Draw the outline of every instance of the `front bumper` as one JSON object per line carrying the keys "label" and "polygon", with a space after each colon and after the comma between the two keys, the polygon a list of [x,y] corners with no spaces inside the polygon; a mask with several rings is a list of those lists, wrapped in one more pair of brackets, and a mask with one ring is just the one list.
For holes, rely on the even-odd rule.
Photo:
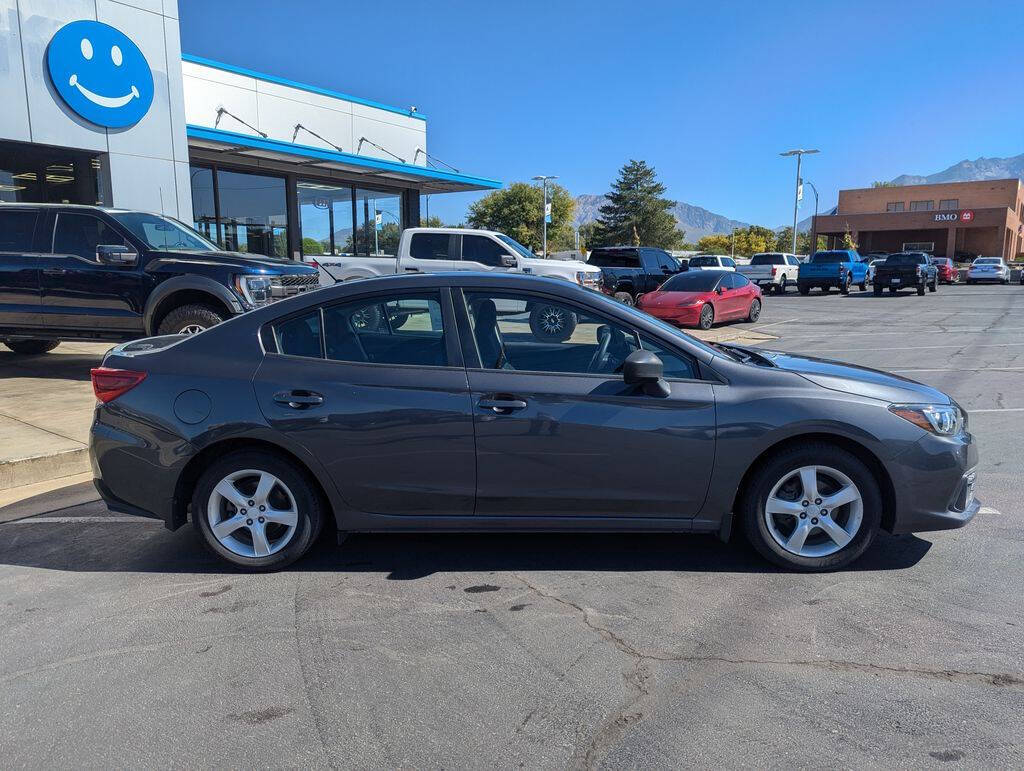
{"label": "front bumper", "polygon": [[941,437],[929,434],[889,462],[888,468],[893,484],[896,503],[891,529],[894,534],[901,534],[959,528],[967,524],[982,506],[974,493],[977,481],[978,450],[971,434],[963,432],[957,437]]}
{"label": "front bumper", "polygon": [[649,308],[641,307],[640,309],[654,317],[671,324],[679,326],[699,326],[700,313],[705,304],[695,306],[668,308],[657,307]]}

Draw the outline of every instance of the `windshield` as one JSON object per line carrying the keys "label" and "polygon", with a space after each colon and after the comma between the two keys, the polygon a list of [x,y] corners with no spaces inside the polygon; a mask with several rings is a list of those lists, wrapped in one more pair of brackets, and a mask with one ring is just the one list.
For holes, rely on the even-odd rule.
{"label": "windshield", "polygon": [[811,258],[811,262],[819,264],[822,263],[841,263],[850,261],[850,256],[845,252],[820,252],[815,254]]}
{"label": "windshield", "polygon": [[722,276],[722,271],[694,271],[677,274],[663,284],[658,291],[675,292],[705,292],[714,290]]}
{"label": "windshield", "polygon": [[509,246],[523,257],[536,259],[538,257],[535,254],[514,239],[504,234],[498,233],[497,236],[500,240]]}
{"label": "windshield", "polygon": [[750,261],[750,265],[777,265],[786,264],[783,255],[779,254],[754,254]]}
{"label": "windshield", "polygon": [[924,264],[928,263],[928,258],[924,255],[920,254],[906,253],[897,253],[889,256],[885,261],[885,265],[890,266],[902,266]]}
{"label": "windshield", "polygon": [[689,263],[690,267],[702,267],[709,266],[718,267],[719,265],[718,258],[714,256],[697,256],[690,258]]}
{"label": "windshield", "polygon": [[990,264],[992,265],[996,265],[1000,264],[1000,258],[980,258],[975,260],[974,264],[979,265],[986,265]]}
{"label": "windshield", "polygon": [[152,214],[137,212],[118,212],[110,215],[152,250],[163,250],[168,249],[205,252],[218,250],[217,246],[190,228],[175,220]]}

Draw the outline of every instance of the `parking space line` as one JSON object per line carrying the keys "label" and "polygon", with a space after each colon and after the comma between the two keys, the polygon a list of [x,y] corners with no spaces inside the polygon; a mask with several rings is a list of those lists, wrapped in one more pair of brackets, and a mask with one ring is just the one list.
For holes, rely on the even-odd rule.
{"label": "parking space line", "polygon": [[975,409],[968,409],[967,412],[969,415],[973,415],[981,413],[1017,412],[1024,412],[1024,406],[1019,408],[997,408]]}
{"label": "parking space line", "polygon": [[[789,336],[784,338],[788,340],[811,339],[822,337],[832,338],[839,337],[868,336],[873,337],[891,335],[906,335],[909,331],[905,329],[899,331],[883,332],[845,333],[832,333],[825,331],[812,335]],[[945,334],[951,335],[962,334],[976,334],[980,333],[999,334],[1024,330],[1024,327],[1011,327],[995,329],[985,328],[947,328],[940,330]]]}
{"label": "parking space line", "polygon": [[928,372],[1001,372],[1024,371],[1024,367],[977,367],[973,368],[924,368],[894,369],[888,371],[895,373]]}
{"label": "parking space line", "polygon": [[776,325],[792,323],[801,321],[801,319],[795,318],[786,320],[774,322],[754,327],[751,327],[749,331],[759,331]]}
{"label": "parking space line", "polygon": [[117,523],[140,522],[159,524],[160,520],[145,517],[125,516],[102,516],[58,517],[29,517],[4,524],[61,523]]}
{"label": "parking space line", "polygon": [[[943,345],[891,347],[881,348],[877,347],[865,348],[856,348],[802,349],[802,352],[842,352],[865,351],[893,351],[912,350],[935,349],[948,349],[956,345],[948,343]],[[1019,347],[1024,346],[1024,342],[1019,343],[993,344],[974,344],[964,343],[972,348],[1013,347]],[[787,342],[786,338],[782,338],[782,342]]]}

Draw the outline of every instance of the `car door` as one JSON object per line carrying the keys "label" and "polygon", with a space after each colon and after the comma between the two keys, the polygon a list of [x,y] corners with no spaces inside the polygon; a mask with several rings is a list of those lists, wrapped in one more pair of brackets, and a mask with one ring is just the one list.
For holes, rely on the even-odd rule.
{"label": "car door", "polygon": [[452,271],[459,268],[458,240],[460,236],[454,234],[425,231],[427,232],[413,232],[410,238],[408,253],[401,258],[401,272],[408,273]]}
{"label": "car door", "polygon": [[141,332],[143,328],[142,270],[138,263],[129,265],[113,265],[101,263],[97,257],[97,247],[103,245],[127,247],[139,253],[137,248],[110,222],[94,214],[82,211],[60,210],[56,215],[53,231],[51,252],[41,256],[40,271],[41,303],[46,326],[53,328],[119,333]]}
{"label": "car door", "polygon": [[746,293],[743,284],[746,280],[739,274],[729,272],[724,274],[721,281],[722,293],[720,300],[716,305],[722,309],[722,313],[715,313],[720,320],[737,318],[745,312]]}
{"label": "car door", "polygon": [[39,328],[43,326],[40,302],[39,267],[40,256],[36,247],[37,228],[42,218],[38,209],[14,208],[5,210],[0,207],[0,327]]}
{"label": "car door", "polygon": [[269,424],[319,459],[347,503],[355,510],[380,515],[472,515],[476,483],[474,425],[466,373],[455,334],[449,295],[447,290],[378,292],[323,305],[281,318],[264,329],[263,338],[267,353],[252,381],[260,407]]}
{"label": "car door", "polygon": [[517,260],[505,246],[489,236],[473,234],[463,234],[461,238],[461,260],[459,264],[459,269],[477,271],[495,271],[506,272],[517,264]]}
{"label": "car door", "polygon": [[[476,432],[477,460],[477,516],[516,518],[531,516],[564,517],[686,518],[695,516],[705,498],[714,461],[715,405],[712,384],[700,380],[698,365],[683,352],[674,352],[671,346],[638,336],[636,331],[584,306],[529,292],[467,288],[453,292],[463,340],[469,344],[466,353]],[[664,356],[671,393],[668,397],[651,396],[622,382],[621,364],[641,344]],[[538,339],[530,329],[528,308],[537,302],[559,306],[576,317],[576,328],[568,340]]]}

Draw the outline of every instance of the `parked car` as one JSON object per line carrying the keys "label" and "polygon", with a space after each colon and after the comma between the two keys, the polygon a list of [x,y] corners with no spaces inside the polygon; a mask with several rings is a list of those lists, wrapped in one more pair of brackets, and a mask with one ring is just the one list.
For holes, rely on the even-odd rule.
{"label": "parked car", "polygon": [[603,292],[626,304],[634,304],[638,295],[655,289],[663,283],[667,278],[685,270],[669,253],[661,249],[645,247],[609,247],[593,249],[588,260],[588,264],[601,270],[601,288]]}
{"label": "parked car", "polygon": [[800,265],[798,275],[798,290],[803,295],[807,295],[813,287],[819,287],[825,294],[834,286],[839,288],[841,294],[848,294],[851,285],[856,283],[861,291],[865,291],[867,287],[867,266],[855,250],[827,250],[815,252],[808,261]]}
{"label": "parked car", "polygon": [[666,281],[658,290],[643,295],[638,299],[637,307],[661,320],[680,326],[692,326],[707,330],[716,323],[741,319],[756,323],[760,315],[762,304],[762,293],[759,287],[737,272],[706,270],[694,270],[679,274]]}
{"label": "parked car", "polygon": [[[767,559],[794,570],[830,570],[848,565],[867,550],[880,528],[899,534],[965,525],[981,507],[974,495],[978,454],[963,411],[949,396],[927,385],[846,364],[732,345],[707,345],[638,310],[568,282],[528,276],[469,273],[393,277],[346,283],[256,310],[194,336],[165,336],[115,347],[91,374],[98,402],[89,447],[97,488],[112,511],[158,518],[172,531],[190,520],[210,551],[242,569],[277,569],[303,556],[321,532],[611,530],[716,533],[723,539],[740,530]],[[557,344],[530,332],[527,307],[542,302],[562,305],[580,318],[575,337]],[[374,327],[360,324],[370,306],[381,321]]]}
{"label": "parked car", "polygon": [[875,280],[873,290],[875,296],[881,296],[884,288],[895,294],[904,288],[915,288],[918,295],[924,295],[926,290],[936,292],[938,284],[938,270],[927,253],[921,252],[901,252],[888,255],[884,263],[876,267]]}
{"label": "parked car", "polygon": [[942,257],[944,258],[932,258],[931,261],[936,268],[938,273],[938,279],[941,283],[952,284],[959,282],[959,270],[951,259]]}
{"label": "parked car", "polygon": [[868,262],[867,281],[869,285],[874,283],[876,271],[877,267],[885,262],[885,256],[881,258],[876,258],[872,259]]}
{"label": "parked car", "polygon": [[[354,279],[408,273],[429,273],[459,270],[522,273],[556,278],[572,282],[591,289],[601,290],[601,269],[578,260],[553,260],[540,258],[510,236],[496,231],[455,228],[406,228],[400,235],[396,256],[320,256],[304,258],[315,263],[323,273],[323,284],[328,285]],[[530,324],[537,335],[545,335],[553,341],[568,340],[575,328],[575,317],[553,307],[538,305],[531,308]]]}
{"label": "parked car", "polygon": [[760,287],[771,287],[772,291],[784,294],[791,281],[795,282],[798,273],[800,262],[796,255],[785,253],[759,253],[752,256],[749,265],[743,266],[737,266],[736,270]]}
{"label": "parked car", "polygon": [[692,270],[696,269],[707,270],[725,270],[734,271],[736,268],[736,263],[734,259],[726,255],[696,255],[689,258],[688,267]]}
{"label": "parked car", "polygon": [[191,333],[201,331],[233,316],[281,298],[320,288],[316,269],[290,260],[224,251],[181,222],[156,214],[91,206],[4,203],[0,205],[0,341],[16,353],[39,354],[51,350],[64,340],[121,341],[157,334]]}
{"label": "parked car", "polygon": [[1001,257],[977,257],[967,271],[966,281],[968,285],[989,281],[1010,284],[1010,268]]}

